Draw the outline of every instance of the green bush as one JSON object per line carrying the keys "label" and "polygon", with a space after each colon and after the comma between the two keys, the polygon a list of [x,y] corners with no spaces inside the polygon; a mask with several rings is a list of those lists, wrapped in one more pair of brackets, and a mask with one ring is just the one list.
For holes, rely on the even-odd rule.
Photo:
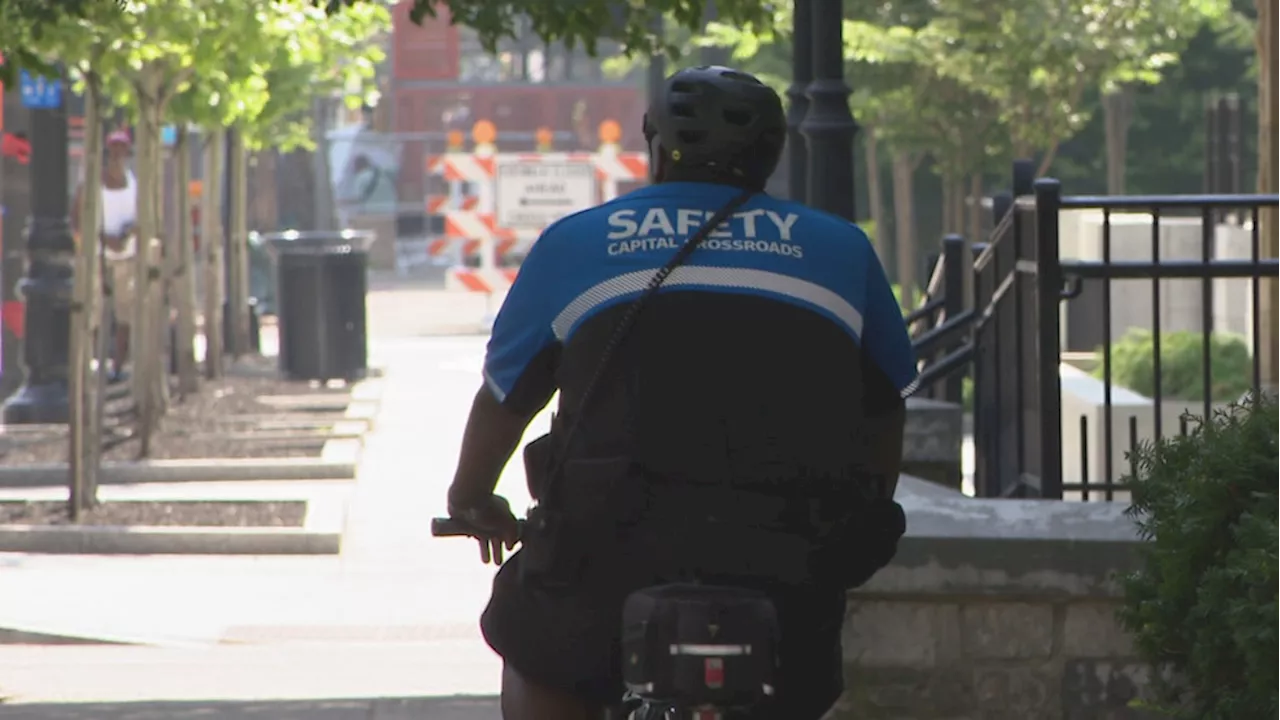
{"label": "green bush", "polygon": [[1140,548],[1142,568],[1127,578],[1121,621],[1134,635],[1139,654],[1167,677],[1156,687],[1160,707],[1180,718],[1200,720],[1270,720],[1277,717],[1277,672],[1278,607],[1277,448],[1278,417],[1274,398],[1245,399],[1203,423],[1197,419],[1190,434],[1141,445],[1133,454],[1136,476],[1129,479],[1133,502],[1128,514],[1136,520],[1145,543]]}
{"label": "green bush", "polygon": [[[1181,331],[1161,334],[1161,389],[1163,398],[1196,401],[1203,400],[1203,337],[1201,333]],[[1211,400],[1233,402],[1252,389],[1252,362],[1247,345],[1237,336],[1212,332],[1210,341]],[[1154,333],[1145,329],[1133,329],[1112,346],[1112,383],[1151,398],[1155,391],[1154,350]],[[1098,366],[1093,371],[1094,377],[1103,378],[1102,347],[1096,350],[1099,356]]]}

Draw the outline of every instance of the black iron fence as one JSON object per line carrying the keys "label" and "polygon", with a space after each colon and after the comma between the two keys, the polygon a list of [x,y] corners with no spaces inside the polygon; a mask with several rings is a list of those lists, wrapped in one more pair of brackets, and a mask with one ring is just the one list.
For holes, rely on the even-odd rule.
{"label": "black iron fence", "polygon": [[[921,389],[949,386],[970,370],[974,381],[975,494],[981,497],[1019,497],[1113,499],[1121,488],[1123,453],[1143,437],[1162,438],[1173,421],[1184,434],[1188,424],[1179,409],[1190,404],[1182,397],[1172,406],[1173,420],[1168,420],[1162,346],[1165,300],[1171,292],[1186,294],[1186,288],[1171,289],[1170,281],[1198,282],[1198,321],[1194,330],[1200,337],[1199,381],[1192,411],[1208,417],[1217,405],[1240,398],[1215,396],[1213,345],[1215,334],[1214,281],[1249,282],[1251,388],[1256,392],[1262,387],[1262,278],[1280,276],[1278,260],[1261,256],[1260,212],[1277,206],[1277,195],[1064,196],[1056,179],[1033,181],[1030,163],[1015,163],[1012,192],[993,198],[994,229],[986,243],[974,245],[973,303],[967,308],[952,297],[945,320],[925,313],[914,319],[931,323],[914,340],[923,366]],[[1116,407],[1116,394],[1130,392],[1116,386],[1113,369],[1114,316],[1116,308],[1114,285],[1128,282],[1123,302],[1134,302],[1136,282],[1145,285],[1152,311],[1144,328],[1151,333],[1151,393],[1136,406]],[[1062,381],[1065,305],[1073,322],[1099,328],[1098,399],[1085,402],[1094,409],[1064,423]],[[1063,211],[1088,210],[1102,214],[1097,259],[1061,258]],[[1220,258],[1217,250],[1218,220],[1226,211],[1247,219],[1248,258]],[[1143,260],[1114,258],[1114,224],[1121,215],[1126,225],[1145,224],[1150,228]],[[1161,257],[1169,225],[1176,216],[1199,227],[1198,257]],[[1064,452],[1077,453],[1070,477],[1064,477]]]}
{"label": "black iron fence", "polygon": [[919,306],[905,316],[911,334],[917,358],[923,361],[924,367],[916,394],[956,403],[962,402],[962,375],[957,371],[967,365],[972,350],[965,334],[974,313],[965,307],[963,254],[966,250],[964,238],[955,234],[943,237],[941,252],[931,259],[930,265],[932,269],[925,293]]}

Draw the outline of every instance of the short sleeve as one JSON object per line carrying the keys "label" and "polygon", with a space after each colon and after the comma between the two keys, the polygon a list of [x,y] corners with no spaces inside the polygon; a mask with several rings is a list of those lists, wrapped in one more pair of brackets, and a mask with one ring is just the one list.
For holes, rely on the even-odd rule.
{"label": "short sleeve", "polygon": [[484,362],[484,377],[486,385],[500,403],[519,412],[531,412],[541,408],[555,391],[555,372],[559,354],[559,345],[553,333],[552,322],[557,311],[553,301],[561,268],[556,267],[554,243],[545,242],[545,237],[534,244],[524,261],[495,319]]}
{"label": "short sleeve", "polygon": [[864,352],[891,383],[900,397],[905,397],[914,391],[918,376],[916,358],[899,303],[893,293],[881,264],[874,254],[869,252],[866,304],[862,340]]}

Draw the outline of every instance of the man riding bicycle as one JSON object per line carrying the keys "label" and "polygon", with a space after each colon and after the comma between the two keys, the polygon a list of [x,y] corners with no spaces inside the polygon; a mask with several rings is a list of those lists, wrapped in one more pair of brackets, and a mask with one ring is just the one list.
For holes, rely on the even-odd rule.
{"label": "man riding bicycle", "polygon": [[[762,193],[782,153],[786,127],[779,95],[751,75],[720,66],[682,70],[669,77],[643,120],[654,184],[555,223],[535,243],[497,317],[448,499],[450,514],[492,534],[481,554],[497,561],[520,540],[522,547],[499,570],[481,623],[486,640],[504,660],[502,707],[506,720],[594,720],[623,695],[619,654],[622,604],[630,592],[659,583],[692,581],[760,589],[774,602],[780,630],[777,683],[769,717],[818,720],[843,690],[840,635],[848,589],[861,584],[891,559],[905,524],[893,497],[902,453],[904,401],[916,376],[915,360],[898,305],[866,234],[845,220]],[[538,503],[521,536],[506,501],[492,492],[529,422],[559,389],[562,399],[550,433],[524,449],[531,493]],[[698,244],[632,319],[630,306],[686,241]],[[714,228],[701,226],[731,210]]]}

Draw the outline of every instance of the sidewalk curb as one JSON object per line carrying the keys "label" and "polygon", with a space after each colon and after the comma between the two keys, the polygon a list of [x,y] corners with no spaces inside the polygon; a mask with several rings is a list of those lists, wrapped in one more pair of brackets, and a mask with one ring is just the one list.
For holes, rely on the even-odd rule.
{"label": "sidewalk curb", "polygon": [[[266,480],[280,481],[293,480],[350,480],[356,477],[356,461],[349,456],[341,459],[304,458],[218,459],[157,460],[129,462],[103,463],[99,484],[243,481]],[[36,465],[0,467],[0,488],[63,486],[68,482],[69,469],[66,462]]]}
{"label": "sidewalk curb", "polygon": [[63,633],[48,633],[36,631],[23,630],[18,628],[0,627],[0,645],[133,645],[138,643],[126,642],[115,640]]}
{"label": "sidewalk curb", "polygon": [[[344,415],[332,425],[339,433],[360,433],[360,438],[341,438],[324,441],[319,457],[283,458],[203,458],[103,463],[98,482],[102,484],[163,483],[180,482],[351,480],[355,478],[365,435],[374,428],[385,383],[380,374],[352,385],[345,404],[334,409],[343,409]],[[67,462],[20,466],[0,466],[0,488],[20,488],[64,486],[68,483],[69,469]]]}
{"label": "sidewalk curb", "polygon": [[0,552],[44,554],[107,555],[335,555],[339,553],[346,512],[346,501],[333,502],[312,498],[302,498],[308,506],[302,527],[168,527],[59,525],[50,526],[0,525]]}
{"label": "sidewalk curb", "polygon": [[350,464],[354,469],[358,464],[363,451],[365,436],[374,428],[377,415],[380,409],[385,383],[380,376],[356,383],[351,389],[350,400],[344,411],[343,419],[336,422],[331,426],[331,431],[358,436],[332,439],[325,442],[321,448],[320,460],[337,464]]}
{"label": "sidewalk curb", "polygon": [[208,555],[242,554],[247,555],[298,555],[337,554],[340,549],[340,532],[320,533],[294,528],[174,528],[97,526],[91,527],[63,526],[0,526],[0,552],[52,554],[99,555],[132,554],[148,555],[179,554]]}

